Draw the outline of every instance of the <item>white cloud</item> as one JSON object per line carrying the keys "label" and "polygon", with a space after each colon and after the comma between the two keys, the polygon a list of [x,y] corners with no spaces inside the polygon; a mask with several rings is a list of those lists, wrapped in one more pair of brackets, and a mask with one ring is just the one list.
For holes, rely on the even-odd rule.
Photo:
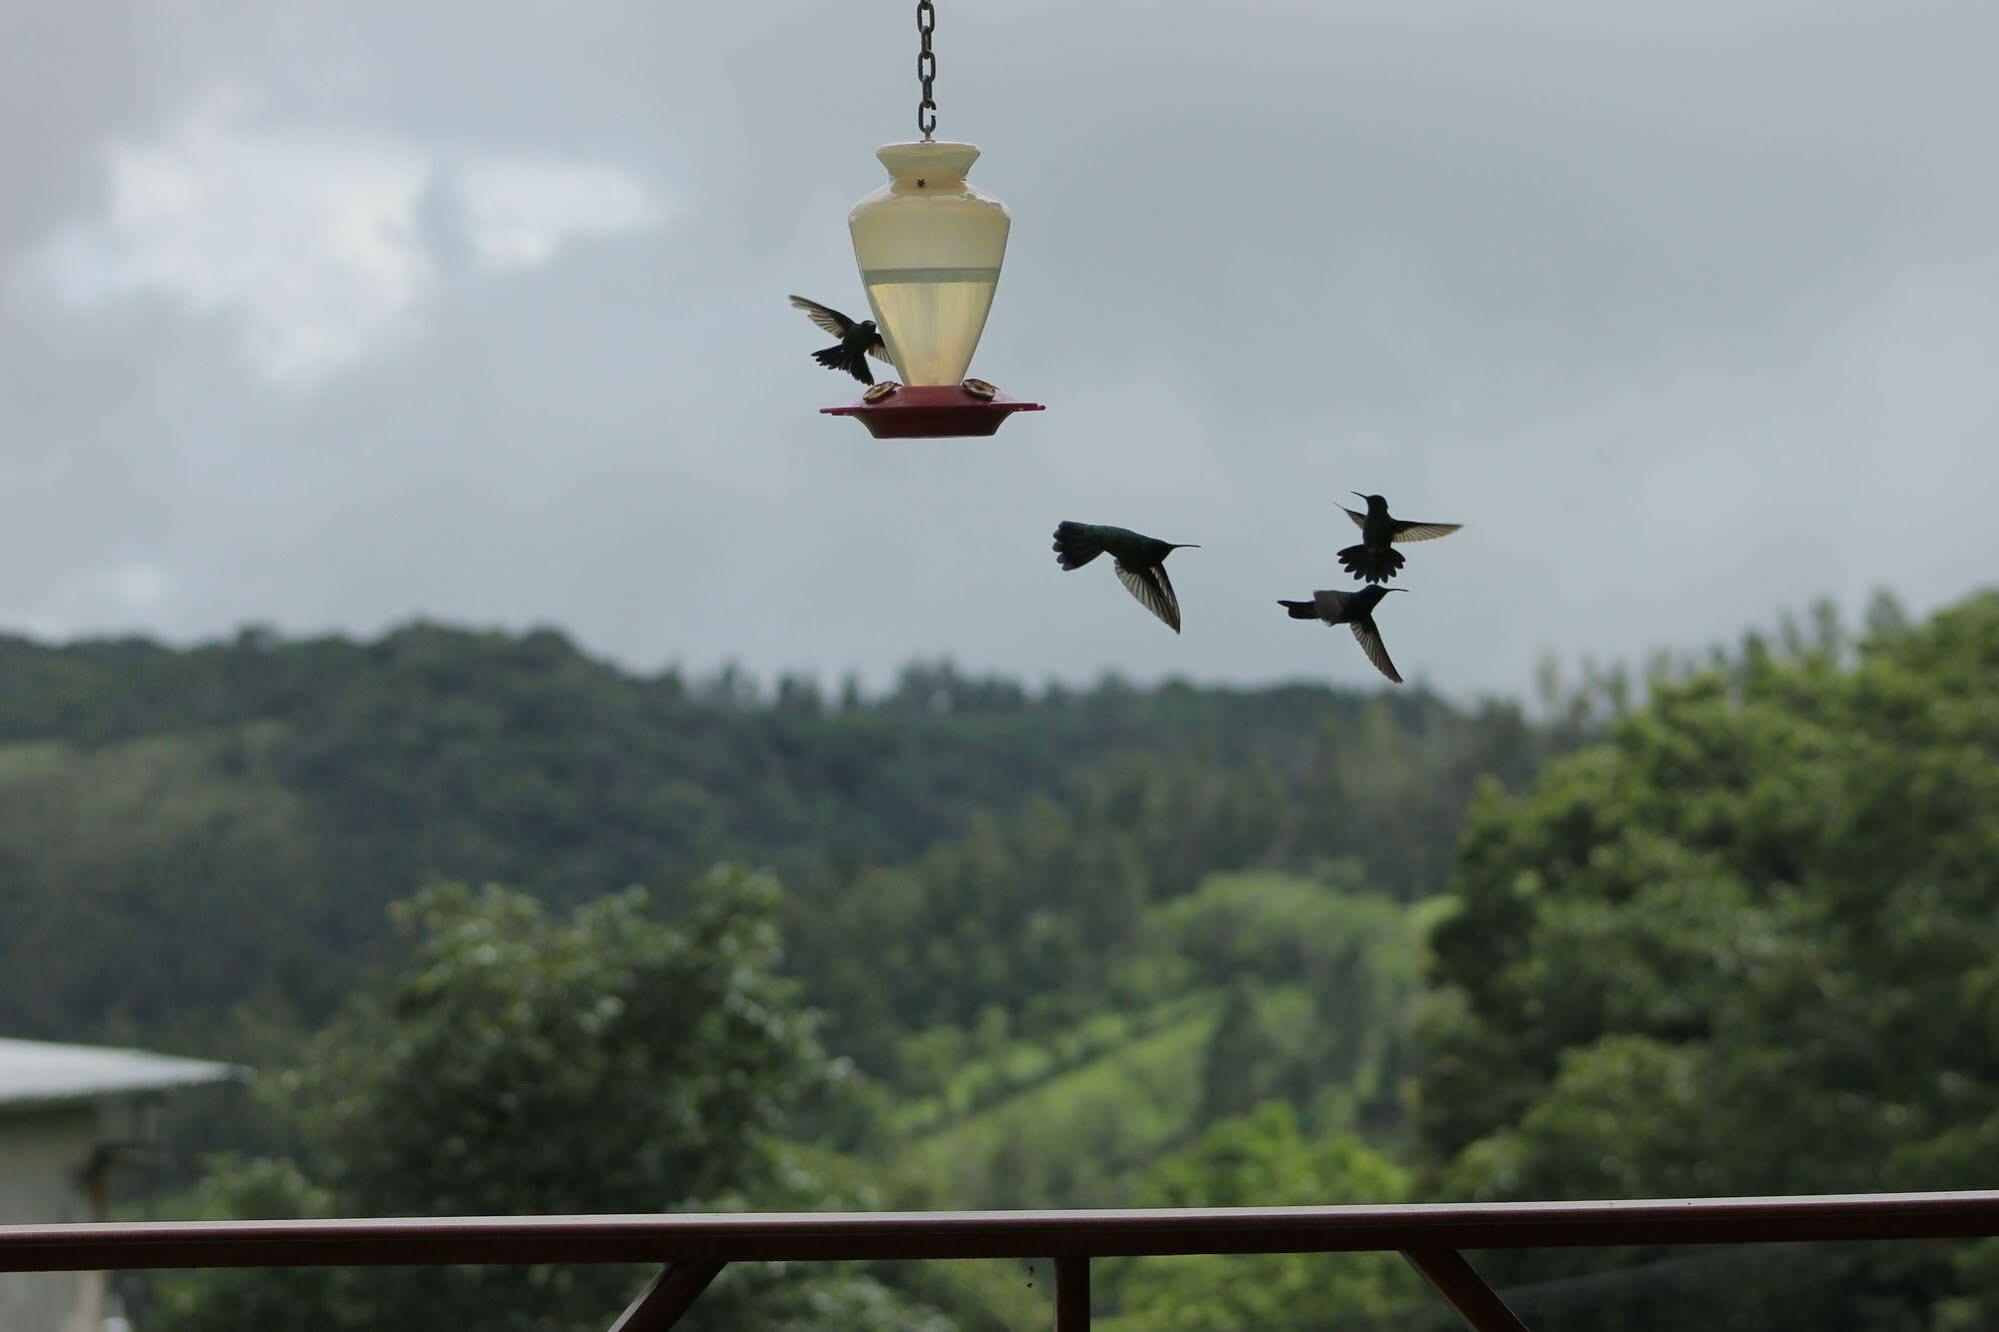
{"label": "white cloud", "polygon": [[560,249],[579,241],[600,239],[656,227],[664,218],[659,195],[629,173],[599,164],[542,161],[487,155],[468,161],[457,173],[457,192],[466,237],[477,262],[501,270],[541,267],[551,261]]}
{"label": "white cloud", "polygon": [[249,368],[270,385],[306,389],[423,333],[426,317],[452,276],[438,249],[463,247],[473,272],[543,267],[570,245],[657,227],[666,210],[652,185],[618,166],[488,152],[453,154],[404,137],[355,127],[280,123],[256,95],[230,88],[210,93],[150,141],[117,143],[105,150],[107,199],[102,216],[66,227],[29,256],[28,265],[72,308],[90,312],[136,298],[159,297],[189,316],[219,320]]}
{"label": "white cloud", "polygon": [[106,571],[103,580],[106,590],[114,601],[127,611],[146,611],[154,609],[171,590],[172,580],[166,571],[151,563],[136,560]]}
{"label": "white cloud", "polygon": [[118,627],[171,613],[180,590],[179,580],[170,570],[147,558],[115,557],[96,567],[78,568],[41,588],[27,609],[18,615],[19,624],[30,632],[54,636],[78,631],[115,631]]}

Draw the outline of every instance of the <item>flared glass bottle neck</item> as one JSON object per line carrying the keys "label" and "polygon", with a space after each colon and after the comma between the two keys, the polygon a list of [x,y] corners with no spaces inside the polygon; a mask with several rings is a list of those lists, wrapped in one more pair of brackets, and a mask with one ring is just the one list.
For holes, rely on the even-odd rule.
{"label": "flared glass bottle neck", "polygon": [[877,156],[893,180],[900,182],[921,179],[933,186],[962,182],[981,152],[976,146],[966,143],[938,142],[912,142],[887,145],[878,150]]}

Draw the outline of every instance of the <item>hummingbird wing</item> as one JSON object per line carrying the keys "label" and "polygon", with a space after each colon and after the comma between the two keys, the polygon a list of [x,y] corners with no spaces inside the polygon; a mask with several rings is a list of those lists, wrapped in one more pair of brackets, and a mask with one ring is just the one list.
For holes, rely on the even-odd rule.
{"label": "hummingbird wing", "polygon": [[1390,681],[1399,684],[1404,683],[1386,649],[1383,641],[1370,616],[1354,622],[1351,626],[1354,636],[1371,663]]}
{"label": "hummingbird wing", "polygon": [[1120,580],[1136,599],[1177,633],[1181,632],[1181,617],[1179,603],[1163,565],[1134,566],[1117,559],[1115,569]]}
{"label": "hummingbird wing", "polygon": [[1365,528],[1365,515],[1352,510],[1343,505],[1339,505],[1342,509],[1353,521],[1357,527]]}
{"label": "hummingbird wing", "polygon": [[817,326],[834,337],[844,340],[854,329],[855,323],[839,312],[821,304],[794,294],[789,297],[790,304],[806,313],[809,319]]}
{"label": "hummingbird wing", "polygon": [[1398,521],[1392,540],[1396,542],[1415,542],[1435,539],[1454,533],[1462,528],[1463,524]]}
{"label": "hummingbird wing", "polygon": [[884,338],[878,330],[868,350],[868,354],[885,363],[893,364],[892,358],[887,350]]}

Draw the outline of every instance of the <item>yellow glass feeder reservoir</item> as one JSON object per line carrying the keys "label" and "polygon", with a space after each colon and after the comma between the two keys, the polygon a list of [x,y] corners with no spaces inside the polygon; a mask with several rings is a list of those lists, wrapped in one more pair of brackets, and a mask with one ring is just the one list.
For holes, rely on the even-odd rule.
{"label": "yellow glass feeder reservoir", "polygon": [[980,153],[972,144],[924,141],[887,145],[876,154],[891,176],[888,183],[856,204],[848,221],[862,281],[889,356],[901,377],[900,386],[878,385],[854,405],[823,409],[828,414],[857,416],[877,438],[990,436],[1012,412],[1043,408],[999,393],[994,386],[966,375],[986,322],[1002,267],[1011,220],[1003,204],[966,183],[967,172]]}
{"label": "yellow glass feeder reservoir", "polygon": [[1004,206],[966,183],[966,174],[980,152],[969,143],[895,143],[876,154],[890,174],[890,182],[857,204],[848,219],[856,257],[867,295],[893,361],[908,386],[958,385],[964,378],[987,318],[1003,261],[1011,220]]}

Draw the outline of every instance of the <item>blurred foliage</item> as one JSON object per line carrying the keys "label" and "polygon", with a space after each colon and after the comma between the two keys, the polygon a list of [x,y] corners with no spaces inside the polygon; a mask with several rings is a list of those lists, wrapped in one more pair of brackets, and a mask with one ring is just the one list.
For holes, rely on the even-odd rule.
{"label": "blurred foliage", "polygon": [[[936,665],[913,667],[880,696],[788,678],[766,689],[734,669],[707,680],[620,673],[546,632],[517,637],[415,625],[369,643],[246,632],[232,642],[181,651],[130,640],[55,647],[0,638],[0,968],[0,1029],[24,1035],[148,1044],[294,1070],[233,1115],[190,1100],[173,1107],[168,1132],[183,1147],[237,1149],[179,1209],[242,1213],[526,1211],[793,1203],[795,1190],[747,1137],[710,1141],[672,1120],[642,1138],[650,1163],[613,1188],[641,1129],[571,1101],[613,1081],[622,1060],[669,1061],[671,1049],[609,1044],[593,1004],[640,1005],[622,916],[691,920],[707,899],[680,886],[712,862],[740,858],[780,870],[792,889],[764,906],[788,944],[765,968],[797,989],[758,1002],[814,1026],[860,1076],[804,1079],[780,1132],[816,1146],[811,1178],[840,1180],[837,1195],[910,1205],[1108,1204],[1135,1198],[1154,1162],[1268,1098],[1295,1099],[1306,1131],[1400,1141],[1419,902],[1438,891],[1463,809],[1482,777],[1524,784],[1551,743],[1515,706],[1460,707],[1420,691],[1366,694],[1314,687],[1025,689]],[[881,1280],[968,1328],[1028,1326],[1045,1319],[1045,1292],[995,1264],[897,1268]],[[280,1325],[278,1288],[217,1277],[168,1286],[184,1326]],[[337,1308],[386,1308],[376,1275],[301,1274]],[[546,1312],[598,1299],[551,1272],[520,1303]],[[759,1087],[776,1069],[733,1065],[721,1044],[682,1052]],[[510,883],[516,894],[435,890],[389,916],[389,905],[438,880]],[[646,908],[598,896],[637,881],[655,886]],[[680,1113],[754,1126],[728,1105]],[[632,948],[665,948],[649,926],[631,925]]]}
{"label": "blurred foliage", "polygon": [[[1396,1254],[1262,1255],[1139,1259],[1104,1264],[1106,1296],[1121,1315],[1108,1324],[1118,1332],[1312,1332],[1345,1317],[1394,1309],[1418,1297],[1421,1284]],[[1308,1140],[1288,1105],[1269,1101],[1243,1117],[1218,1123],[1191,1146],[1158,1162],[1137,1198],[1139,1205],[1159,1207],[1322,1204],[1401,1201],[1410,1187],[1407,1172],[1345,1134]]]}
{"label": "blurred foliage", "polygon": [[[243,1145],[200,1185],[207,1212],[480,1211],[755,1205],[1082,1206],[1684,1195],[1976,1187],[1999,1126],[1999,597],[1983,596],[1919,623],[1882,598],[1854,635],[1824,606],[1717,651],[1545,674],[1532,706],[1310,689],[1026,689],[926,665],[886,692],[617,673],[548,633],[516,638],[416,626],[370,644],[243,639],[183,653],[138,643],[0,644],[0,1025],[27,1035],[146,1041],[280,1067],[257,1113],[176,1127],[183,1138]],[[1999,1245],[1916,1244],[1479,1255],[1536,1328],[1640,1332],[1676,1327],[1952,1332],[1999,1325]],[[1120,1331],[1448,1327],[1395,1260],[1277,1257],[1103,1263],[1098,1312]],[[838,1274],[734,1273],[701,1307],[716,1327],[1045,1327],[1049,1276],[1015,1264],[904,1264]],[[403,1288],[341,1273],[176,1280],[176,1327],[286,1326],[279,1296],[310,1297],[359,1327]],[[454,1312],[604,1326],[643,1273],[540,1273],[426,1278]],[[519,891],[432,889],[388,917],[387,904],[447,878],[512,882]],[[698,871],[731,858],[776,868],[774,880]]]}
{"label": "blurred foliage", "polygon": [[877,1067],[898,1032],[1048,995],[1046,1021],[1061,1025],[1098,1005],[1100,993],[1055,994],[1083,981],[1133,905],[1187,890],[1209,869],[1308,866],[1316,855],[1360,856],[1374,888],[1404,898],[1435,891],[1472,784],[1486,771],[1523,782],[1541,760],[1541,738],[1516,709],[1496,704],[1468,712],[1420,691],[1377,696],[1305,686],[1242,690],[1183,686],[1026,689],[936,665],[913,667],[877,698],[847,687],[835,701],[797,677],[764,689],[734,669],[707,680],[629,674],[587,657],[553,631],[514,636],[416,624],[367,643],[246,631],[227,643],[181,650],[132,639],[51,647],[0,636],[0,1021],[15,1036],[204,1038],[241,1001],[321,1022],[387,944],[386,906],[431,881],[504,882],[559,906],[641,882],[667,893],[719,861],[753,862],[787,878],[794,968],[835,1021],[841,1046]]}
{"label": "blurred foliage", "polygon": [[[1435,990],[1423,1014],[1419,1135],[1447,1196],[1553,1198],[1869,1191],[1977,1186],[1999,1136],[1999,732],[1999,597],[1985,595],[1913,629],[1885,615],[1858,646],[1831,632],[1753,640],[1720,667],[1662,682],[1596,746],[1555,763],[1525,797],[1481,799],[1461,848],[1454,912],[1433,934]],[[1820,1326],[1888,1329],[1992,1324],[1979,1250],[1907,1245],[1818,1253],[1806,1273],[1743,1277],[1682,1301],[1635,1299],[1547,1325],[1603,1328]],[[1604,1261],[1574,1254],[1496,1257],[1495,1268],[1513,1279],[1546,1278]]]}
{"label": "blurred foliage", "polygon": [[[685,914],[667,921],[637,892],[597,900],[564,922],[514,891],[440,886],[398,910],[408,954],[379,984],[359,991],[292,1069],[268,1080],[264,1097],[294,1145],[286,1158],[218,1161],[200,1189],[203,1212],[218,1216],[481,1215],[636,1212],[730,1208],[750,1199],[806,1206],[837,1204],[787,1157],[777,1136],[789,1105],[833,1071],[777,970],[774,886],[739,872],[719,872],[700,883]],[[646,1279],[634,1268],[567,1267],[194,1272],[160,1283],[160,1310],[167,1329],[420,1329],[458,1324],[541,1332],[605,1328]],[[921,1327],[927,1319],[866,1278],[812,1276],[780,1284],[749,1268],[704,1298],[696,1327]]]}

